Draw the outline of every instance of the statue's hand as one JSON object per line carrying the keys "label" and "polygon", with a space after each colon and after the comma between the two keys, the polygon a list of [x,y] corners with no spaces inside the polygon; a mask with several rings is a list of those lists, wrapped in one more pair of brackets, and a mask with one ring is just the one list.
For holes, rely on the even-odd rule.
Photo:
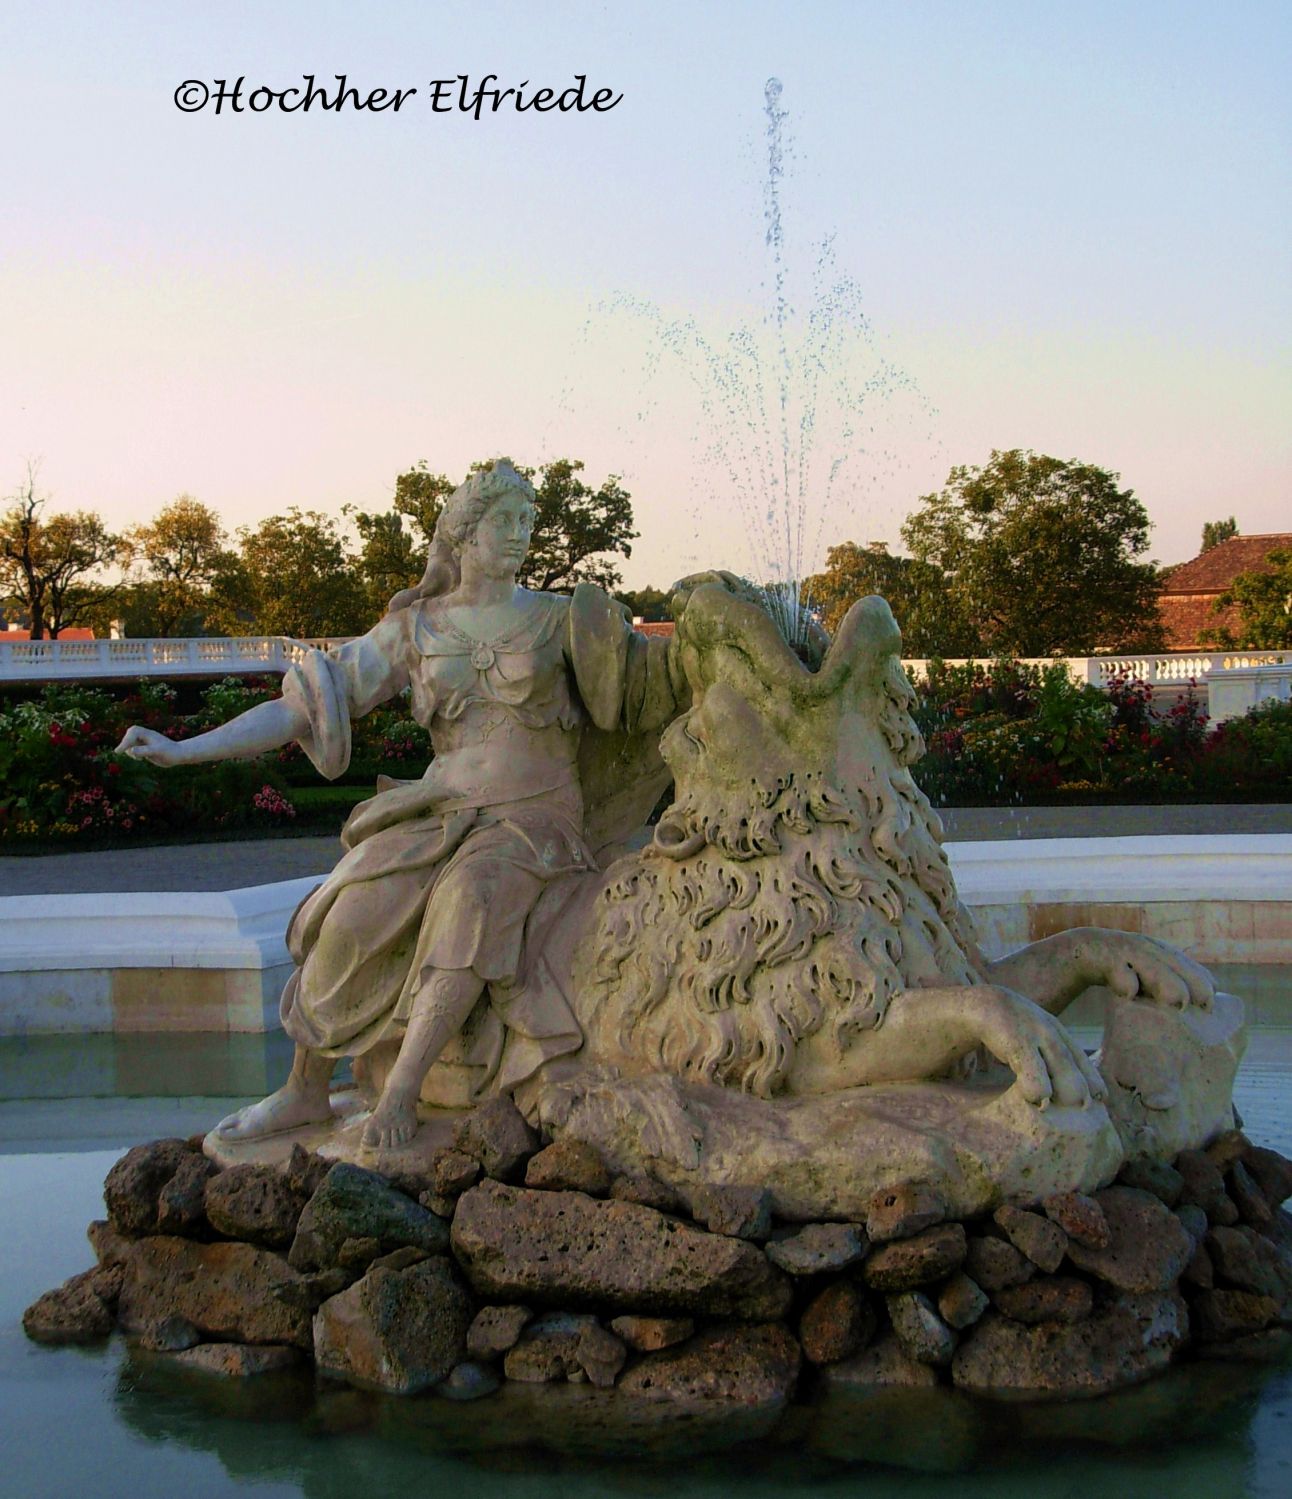
{"label": "statue's hand", "polygon": [[1103,931],[1100,935],[1099,956],[1104,983],[1117,997],[1129,1000],[1138,999],[1184,1009],[1191,1005],[1210,1010],[1215,993],[1215,982],[1206,969],[1175,948],[1140,934]]}
{"label": "statue's hand", "polygon": [[143,760],[155,765],[166,767],[182,763],[183,752],[179,744],[162,734],[138,725],[129,728],[116,748],[116,753]]}
{"label": "statue's hand", "polygon": [[981,1044],[1014,1072],[1017,1085],[1031,1104],[1085,1105],[1091,1098],[1103,1099],[1106,1089],[1094,1065],[1068,1033],[1055,1019],[1019,994],[995,985],[972,989],[971,1020],[978,1031]]}

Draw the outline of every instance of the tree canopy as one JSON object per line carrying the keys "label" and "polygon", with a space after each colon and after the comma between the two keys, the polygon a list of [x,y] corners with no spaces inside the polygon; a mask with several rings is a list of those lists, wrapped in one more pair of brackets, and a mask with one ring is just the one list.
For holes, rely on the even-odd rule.
{"label": "tree canopy", "polygon": [[182,494],[161,509],[151,522],[133,527],[122,539],[126,560],[140,575],[132,580],[129,620],[132,631],[158,636],[185,635],[199,633],[211,583],[227,568],[226,535],[217,513],[188,494]]}
{"label": "tree canopy", "polygon": [[1266,554],[1267,570],[1241,572],[1226,591],[1219,596],[1213,607],[1216,613],[1233,608],[1239,617],[1236,628],[1221,627],[1203,634],[1204,640],[1211,640],[1223,649],[1283,649],[1292,647],[1292,549],[1278,548]]}
{"label": "tree canopy", "polygon": [[284,514],[271,516],[257,526],[239,528],[236,554],[228,554],[212,586],[208,622],[226,634],[264,633],[303,638],[362,634],[373,622],[364,585],[337,521],[320,512],[290,507]]}
{"label": "tree canopy", "polygon": [[1238,527],[1235,517],[1231,516],[1225,519],[1205,522],[1202,529],[1200,552],[1204,552],[1221,543],[1238,535]]}
{"label": "tree canopy", "polygon": [[1145,508],[1132,490],[1120,488],[1118,474],[1078,460],[1066,461],[1018,449],[994,452],[985,467],[955,466],[941,492],[925,495],[902,526],[902,535],[916,560],[942,572],[954,608],[966,621],[985,652],[1023,656],[1072,655],[1130,647],[1151,648],[1161,640],[1157,571],[1151,562],[1138,560],[1147,548],[1150,524]]}
{"label": "tree canopy", "polygon": [[963,617],[940,569],[931,563],[891,554],[881,546],[860,547],[851,541],[829,549],[826,570],[805,580],[802,601],[818,613],[826,630],[833,633],[854,601],[871,594],[881,594],[888,602],[903,632],[903,654],[918,657],[955,657],[975,654],[982,648],[969,622]]}
{"label": "tree canopy", "polygon": [[88,511],[44,514],[48,499],[36,491],[34,467],[29,467],[26,480],[9,500],[0,522],[0,596],[28,617],[31,639],[56,638],[64,628],[84,622],[105,596],[105,585],[100,581],[102,570],[117,559],[121,540],[107,530],[98,514]]}

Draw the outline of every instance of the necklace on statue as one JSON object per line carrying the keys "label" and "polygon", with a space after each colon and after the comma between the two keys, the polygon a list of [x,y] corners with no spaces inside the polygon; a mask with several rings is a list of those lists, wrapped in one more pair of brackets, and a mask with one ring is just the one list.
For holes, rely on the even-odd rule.
{"label": "necklace on statue", "polygon": [[498,653],[505,648],[529,622],[524,618],[510,628],[492,637],[484,638],[471,634],[455,625],[441,614],[435,621],[440,632],[446,635],[465,648],[473,668],[481,672],[487,671],[494,666]]}

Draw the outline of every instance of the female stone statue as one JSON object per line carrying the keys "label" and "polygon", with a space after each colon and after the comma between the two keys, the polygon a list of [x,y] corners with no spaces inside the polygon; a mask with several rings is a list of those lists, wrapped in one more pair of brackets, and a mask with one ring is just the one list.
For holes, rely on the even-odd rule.
{"label": "female stone statue", "polygon": [[623,610],[599,590],[581,585],[574,598],[526,590],[515,581],[528,549],[534,511],[533,488],[508,462],[470,476],[443,507],[422,584],[395,597],[386,616],[365,635],[330,653],[314,651],[285,677],[283,695],[206,734],[178,743],[136,725],[123,738],[120,751],[163,765],[256,755],[296,740],[325,777],[340,775],[350,760],[350,721],[411,687],[413,716],[430,731],[435,755],[421,781],[387,784],[353,812],[342,834],[345,854],[331,876],[301,905],[289,927],[288,946],[297,967],[282,996],[282,1022],[297,1047],[291,1075],[279,1091],[222,1122],[218,1132],[232,1141],[280,1133],[330,1118],[329,1081],[337,1060],[399,1049],[362,1137],[365,1147],[404,1146],[416,1132],[418,1095],[446,1104],[469,1103],[486,1088],[514,1088],[551,1058],[580,1048],[582,1032],[558,986],[545,980],[540,954],[527,951],[526,924],[540,897],[556,881],[597,867],[588,834],[579,757],[587,717],[606,735],[621,731],[617,794],[644,788],[647,803],[667,783],[657,758],[629,753],[629,732],[654,738],[676,711],[680,679],[670,669],[667,641],[634,636]]}

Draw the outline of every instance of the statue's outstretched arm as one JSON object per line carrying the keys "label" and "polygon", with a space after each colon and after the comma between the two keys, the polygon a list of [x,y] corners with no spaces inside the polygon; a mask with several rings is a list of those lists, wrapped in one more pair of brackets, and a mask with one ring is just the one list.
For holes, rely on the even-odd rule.
{"label": "statue's outstretched arm", "polygon": [[228,759],[251,758],[299,739],[309,731],[309,715],[300,703],[281,697],[257,705],[224,724],[187,740],[175,741],[160,733],[137,725],[129,728],[117,748],[117,752],[161,766],[202,763]]}

